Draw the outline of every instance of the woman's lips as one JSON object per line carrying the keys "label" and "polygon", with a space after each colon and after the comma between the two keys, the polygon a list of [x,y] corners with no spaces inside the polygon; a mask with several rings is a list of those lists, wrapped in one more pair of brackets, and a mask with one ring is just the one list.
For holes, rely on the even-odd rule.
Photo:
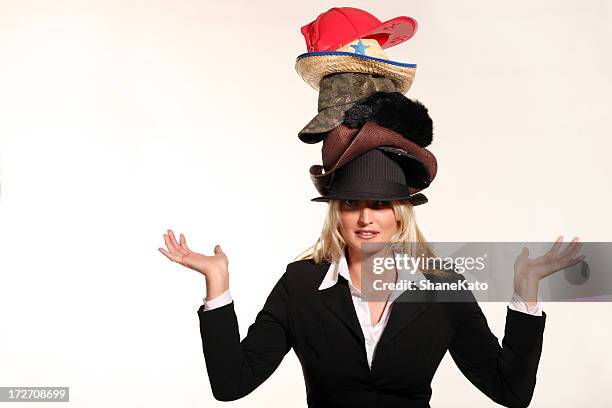
{"label": "woman's lips", "polygon": [[364,230],[359,230],[354,233],[361,239],[368,240],[373,238],[380,232],[376,231]]}

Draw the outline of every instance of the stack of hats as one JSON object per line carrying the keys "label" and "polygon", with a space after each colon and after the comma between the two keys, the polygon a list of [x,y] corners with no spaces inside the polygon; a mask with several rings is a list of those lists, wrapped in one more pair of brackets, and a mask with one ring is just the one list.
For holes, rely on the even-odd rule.
{"label": "stack of hats", "polygon": [[310,169],[310,176],[320,196],[311,201],[326,201],[333,199],[409,200],[414,206],[428,202],[424,194],[419,192],[429,186],[437,173],[436,157],[426,148],[432,141],[433,126],[427,110],[423,105],[404,96],[414,80],[417,65],[393,61],[386,56],[384,49],[397,45],[411,38],[417,29],[417,22],[409,17],[399,17],[382,22],[368,12],[355,8],[341,7],[331,9],[318,16],[316,20],[302,27],[301,31],[305,38],[308,52],[297,56],[296,69],[305,82],[319,92],[318,113],[298,134],[300,141],[310,144],[322,142],[322,165],[313,165]]}

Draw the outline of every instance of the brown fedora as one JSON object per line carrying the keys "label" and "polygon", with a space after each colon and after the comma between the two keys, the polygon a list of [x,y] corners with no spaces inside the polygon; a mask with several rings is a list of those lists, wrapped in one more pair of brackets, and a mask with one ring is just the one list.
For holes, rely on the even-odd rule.
{"label": "brown fedora", "polygon": [[417,192],[429,186],[437,172],[437,162],[435,157],[431,152],[396,132],[372,122],[367,122],[359,129],[352,129],[343,124],[330,131],[324,141],[322,149],[323,166],[315,165],[310,168],[311,178],[317,189],[322,195],[329,189],[334,172],[355,158],[372,149],[385,146],[395,149],[385,149],[390,153],[396,153],[394,157],[402,167],[406,175],[406,185],[412,189],[411,193]]}

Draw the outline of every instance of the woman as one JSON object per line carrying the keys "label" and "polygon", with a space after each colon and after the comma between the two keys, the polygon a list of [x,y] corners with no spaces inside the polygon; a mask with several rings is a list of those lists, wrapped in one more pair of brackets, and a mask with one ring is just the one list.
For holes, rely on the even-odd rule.
{"label": "woman", "polygon": [[[411,201],[406,199],[375,200],[367,192],[356,194],[351,197],[330,198],[327,215],[321,235],[314,247],[299,260],[289,264],[242,341],[229,291],[228,259],[219,245],[214,247],[214,255],[208,256],[190,250],[182,233],[178,242],[170,229],[164,238],[167,249],[158,248],[170,260],[202,273],[206,280],[206,302],[198,311],[205,359],[214,398],[225,401],[235,400],[248,394],[269,377],[292,347],[303,367],[309,407],[429,407],[431,380],[447,349],[461,371],[473,384],[494,401],[507,407],[525,407],[529,405],[534,389],[546,314],[539,316],[520,311],[520,304],[507,308],[506,329],[501,348],[476,302],[364,302],[360,300],[361,264],[361,243],[366,242],[417,242],[421,249],[429,248],[416,224]],[[528,306],[537,306],[537,283],[548,275],[579,262],[583,257],[576,257],[581,245],[576,238],[560,253],[561,236],[548,253],[538,259],[530,259],[526,248],[518,257],[514,265],[514,282],[515,296],[526,299]],[[450,278],[428,272],[428,279],[439,281]],[[451,274],[451,279],[458,279],[458,274]]]}

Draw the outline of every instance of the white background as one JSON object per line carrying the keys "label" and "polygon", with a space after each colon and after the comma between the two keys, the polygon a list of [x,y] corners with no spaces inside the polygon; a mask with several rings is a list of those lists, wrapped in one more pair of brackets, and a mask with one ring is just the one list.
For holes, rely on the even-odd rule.
{"label": "white background", "polygon": [[[295,57],[306,50],[299,28],[335,4],[331,2],[231,1],[0,1],[0,386],[70,386],[71,407],[121,407],[306,406],[304,384],[299,363],[291,351],[275,374],[248,397],[231,404],[214,401],[206,375],[196,312],[205,293],[203,277],[168,260],[158,252],[166,228],[185,233],[192,249],[208,254],[219,242],[230,258],[231,288],[243,336],[288,262],[318,238],[326,205],[308,201],[317,194],[306,173],[310,165],[320,162],[320,145],[301,144],[296,134],[316,113],[317,93],[300,80],[294,69]],[[437,178],[426,192],[431,202],[416,209],[420,227],[430,241],[550,241],[561,235],[586,241],[611,241],[610,192],[612,25],[609,1],[402,1],[357,3],[383,20],[406,14],[419,20],[419,32],[409,41],[386,51],[391,59],[418,64],[416,79],[407,95],[427,105],[435,125],[432,149],[440,164]],[[544,343],[533,407],[610,407],[612,307],[609,303],[548,303]],[[463,377],[447,354],[433,381],[432,407],[495,405]],[[481,304],[493,332],[502,340],[506,310],[505,303]]]}

